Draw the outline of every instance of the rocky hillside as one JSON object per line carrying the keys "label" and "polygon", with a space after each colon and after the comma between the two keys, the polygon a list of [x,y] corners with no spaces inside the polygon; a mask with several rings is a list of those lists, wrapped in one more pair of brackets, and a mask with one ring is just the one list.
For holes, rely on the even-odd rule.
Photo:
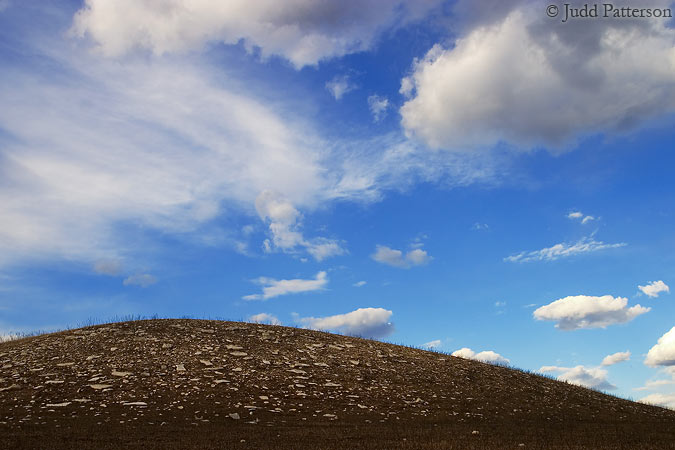
{"label": "rocky hillside", "polygon": [[245,323],[181,319],[177,320],[151,320],[109,324],[39,336],[0,344],[0,448],[13,448],[415,448],[675,448],[675,412],[624,400],[533,374],[426,351],[373,341],[293,328]]}

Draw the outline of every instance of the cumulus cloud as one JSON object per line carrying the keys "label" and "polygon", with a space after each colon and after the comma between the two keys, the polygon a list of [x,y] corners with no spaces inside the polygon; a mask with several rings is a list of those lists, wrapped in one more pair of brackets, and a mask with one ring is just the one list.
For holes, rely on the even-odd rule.
{"label": "cumulus cloud", "polygon": [[432,341],[422,344],[422,348],[425,348],[430,350],[435,349],[441,346],[442,342],[441,340],[432,340]]}
{"label": "cumulus cloud", "polygon": [[94,272],[100,274],[112,276],[116,276],[120,274],[122,270],[122,263],[118,260],[101,260],[95,262],[93,268]]}
{"label": "cumulus cloud", "polygon": [[260,277],[253,282],[263,286],[262,294],[253,294],[242,297],[245,300],[265,300],[279,296],[284,295],[306,292],[310,292],[323,290],[329,281],[325,271],[319,271],[314,279],[284,279],[280,280],[264,277]]}
{"label": "cumulus cloud", "polygon": [[395,267],[404,268],[408,268],[415,266],[423,265],[429,262],[432,258],[427,252],[421,249],[417,248],[407,252],[404,256],[402,251],[394,249],[381,245],[377,245],[375,252],[371,256],[372,260]]}
{"label": "cumulus cloud", "polygon": [[[401,82],[401,92],[411,97],[401,108],[402,124],[408,134],[417,137],[432,147],[461,151],[492,147],[502,141],[524,150],[539,146],[562,149],[573,144],[578,137],[598,132],[625,132],[651,118],[675,111],[675,93],[671,87],[675,80],[673,48],[675,31],[664,19],[611,19],[562,23],[543,14],[544,3],[521,1],[496,2],[486,1],[460,2],[469,24],[458,28],[460,35],[452,46],[436,45],[422,58],[414,63],[411,74]],[[667,0],[645,1],[637,0],[635,5],[643,3],[649,7],[669,6]]]}
{"label": "cumulus cloud", "polygon": [[658,339],[657,344],[650,349],[644,361],[646,365],[653,366],[675,366],[675,327],[673,328]]}
{"label": "cumulus cloud", "polygon": [[126,286],[139,286],[143,288],[149,287],[149,286],[154,284],[158,281],[156,277],[150,274],[136,274],[128,277],[122,282]]}
{"label": "cumulus cloud", "polygon": [[562,372],[557,377],[558,380],[565,381],[575,384],[599,390],[613,390],[617,387],[608,382],[607,377],[607,371],[601,368],[587,367],[581,365],[572,368],[555,366],[543,366],[538,370],[543,373],[552,372]]}
{"label": "cumulus cloud", "polygon": [[370,95],[367,100],[369,108],[375,122],[378,122],[385,117],[387,110],[389,106],[389,100],[385,97],[381,97],[377,95]]}
{"label": "cumulus cloud", "polygon": [[658,297],[661,292],[665,292],[669,293],[669,286],[660,280],[652,282],[644,286],[640,285],[638,286],[639,290],[643,292],[647,296],[654,298]]}
{"label": "cumulus cloud", "polygon": [[344,334],[375,338],[387,336],[394,331],[394,327],[390,320],[393,312],[382,308],[360,308],[349,313],[317,318],[313,317],[301,318],[299,320],[305,327],[320,330],[325,330],[336,331]]}
{"label": "cumulus cloud", "polygon": [[341,248],[337,241],[321,237],[308,240],[304,238],[301,229],[301,214],[289,201],[278,193],[270,190],[265,190],[259,194],[255,202],[256,209],[261,219],[269,223],[269,229],[272,239],[264,242],[265,251],[270,252],[276,249],[286,252],[294,252],[298,248],[303,248],[318,261],[334,256],[344,254],[345,250]]}
{"label": "cumulus cloud", "polygon": [[230,0],[226,2],[215,2],[199,0],[166,0],[159,3],[152,0],[120,0],[113,2],[102,0],[88,0],[75,17],[72,31],[77,34],[90,36],[104,55],[117,56],[137,48],[147,49],[157,54],[198,50],[208,42],[222,42],[235,45],[241,41],[250,52],[257,48],[263,58],[276,55],[286,58],[297,68],[316,64],[320,61],[372,48],[381,33],[397,29],[425,17],[441,0],[426,0],[418,2],[406,2],[399,0],[351,0],[336,2],[329,0],[260,0],[253,2],[242,0]]}
{"label": "cumulus cloud", "polygon": [[576,295],[578,296],[570,296],[556,300],[549,304],[538,308],[533,313],[534,318],[538,320],[548,320],[557,322],[555,327],[564,330],[571,330],[587,328],[605,328],[610,325],[628,322],[652,309],[638,304],[627,308],[627,299],[622,297],[614,297],[610,295],[598,296]]}
{"label": "cumulus cloud", "polygon": [[452,353],[452,356],[492,363],[510,364],[510,360],[497,353],[493,351],[482,351],[478,353],[474,352],[471,348],[464,347]]}
{"label": "cumulus cloud", "polygon": [[660,393],[654,393],[640,399],[639,398],[639,402],[654,405],[662,406],[670,408],[675,410],[675,393],[666,394]]}
{"label": "cumulus cloud", "polygon": [[512,262],[551,261],[576,255],[613,248],[619,248],[628,245],[624,243],[607,244],[601,241],[597,241],[592,237],[586,237],[575,243],[560,243],[548,248],[532,251],[524,251],[517,254],[506,257],[503,261]]}
{"label": "cumulus cloud", "polygon": [[281,321],[275,316],[267,313],[260,313],[258,314],[252,315],[248,317],[248,321],[253,323],[257,323],[275,325],[282,325]]}
{"label": "cumulus cloud", "polygon": [[625,352],[619,352],[606,356],[602,361],[601,366],[608,366],[616,364],[620,362],[627,361],[630,359],[631,354],[630,350]]}
{"label": "cumulus cloud", "polygon": [[348,75],[343,75],[341,76],[336,76],[325,84],[326,87],[336,100],[340,100],[345,94],[355,89],[356,85],[352,83]]}

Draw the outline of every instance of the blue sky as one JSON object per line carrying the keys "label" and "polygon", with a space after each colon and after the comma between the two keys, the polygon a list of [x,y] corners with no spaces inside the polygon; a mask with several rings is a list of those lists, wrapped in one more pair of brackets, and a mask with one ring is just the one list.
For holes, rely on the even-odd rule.
{"label": "blue sky", "polygon": [[[0,1],[0,334],[60,328],[130,314],[260,321],[362,335],[538,371],[631,398],[675,406],[675,308],[670,289],[675,271],[675,185],[673,181],[675,127],[675,31],[672,20],[651,18],[562,20],[546,16],[546,3],[535,1],[385,1],[336,2],[309,0],[242,2],[163,1]],[[672,8],[670,2],[654,1],[641,7]]]}

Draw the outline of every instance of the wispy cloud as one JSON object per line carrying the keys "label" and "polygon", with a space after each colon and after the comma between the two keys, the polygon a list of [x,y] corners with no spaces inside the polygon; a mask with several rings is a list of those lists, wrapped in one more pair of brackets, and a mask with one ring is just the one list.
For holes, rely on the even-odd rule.
{"label": "wispy cloud", "polygon": [[146,273],[147,274],[138,274],[132,275],[126,278],[122,283],[126,286],[139,286],[145,288],[157,283],[158,279],[154,276]]}
{"label": "wispy cloud", "polygon": [[326,89],[331,93],[336,100],[340,100],[345,94],[355,89],[356,89],[356,85],[351,82],[350,78],[346,74],[341,76],[336,76],[325,84]]}
{"label": "wispy cloud", "polygon": [[597,219],[593,216],[588,215],[584,215],[582,212],[576,211],[574,212],[569,212],[571,213],[567,214],[567,218],[574,220],[579,220],[582,224],[586,224]]}
{"label": "wispy cloud", "polygon": [[379,122],[381,120],[386,116],[387,110],[389,106],[389,100],[385,97],[381,97],[377,95],[370,95],[367,100],[369,108],[375,122]]}
{"label": "wispy cloud", "polygon": [[367,284],[367,282],[362,280],[363,281],[359,281],[353,284],[354,287],[361,287]]}
{"label": "wispy cloud", "polygon": [[121,261],[117,260],[100,260],[95,262],[93,268],[94,272],[99,274],[111,276],[115,276],[119,275],[122,271],[122,265]]}
{"label": "wispy cloud", "polygon": [[371,256],[372,259],[381,263],[400,268],[409,268],[426,264],[432,260],[432,257],[425,251],[419,248],[416,248],[407,252],[404,256],[402,251],[394,249],[381,245],[377,245],[375,252]]}
{"label": "wispy cloud", "polygon": [[264,277],[257,278],[254,282],[263,286],[262,294],[253,294],[242,297],[245,300],[265,300],[279,296],[298,293],[318,291],[323,290],[329,281],[325,270],[317,273],[315,279],[284,279],[280,280]]}
{"label": "wispy cloud", "polygon": [[610,295],[598,296],[577,295],[558,299],[547,305],[540,307],[533,312],[533,317],[538,320],[556,321],[555,327],[564,330],[573,330],[585,328],[604,328],[611,325],[628,322],[652,309],[648,307],[643,307],[639,304],[627,308],[627,299],[622,297],[614,297]]}
{"label": "wispy cloud", "polygon": [[531,251],[524,251],[520,253],[506,257],[503,261],[512,262],[552,261],[559,259],[586,253],[594,252],[606,249],[623,247],[628,244],[622,243],[608,244],[600,241],[596,241],[593,237],[586,237],[575,243],[560,243],[550,247],[539,250]]}
{"label": "wispy cloud", "polygon": [[636,391],[656,390],[666,386],[675,385],[675,379],[662,379],[658,380],[651,380],[646,382],[644,386],[633,389]]}
{"label": "wispy cloud", "polygon": [[356,335],[366,337],[383,337],[389,335],[394,331],[394,327],[390,320],[393,312],[382,308],[360,308],[354,311],[347,313],[324,317],[314,317],[300,318],[299,322],[305,326],[312,329],[337,331],[349,335]]}

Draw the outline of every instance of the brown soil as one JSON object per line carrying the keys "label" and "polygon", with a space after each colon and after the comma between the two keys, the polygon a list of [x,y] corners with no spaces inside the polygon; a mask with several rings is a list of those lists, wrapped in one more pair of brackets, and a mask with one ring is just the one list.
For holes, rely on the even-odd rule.
{"label": "brown soil", "polygon": [[218,321],[161,319],[108,324],[0,343],[0,449],[85,449],[260,448],[279,449],[551,449],[675,449],[675,411],[637,403],[521,371],[375,341],[285,327]]}

